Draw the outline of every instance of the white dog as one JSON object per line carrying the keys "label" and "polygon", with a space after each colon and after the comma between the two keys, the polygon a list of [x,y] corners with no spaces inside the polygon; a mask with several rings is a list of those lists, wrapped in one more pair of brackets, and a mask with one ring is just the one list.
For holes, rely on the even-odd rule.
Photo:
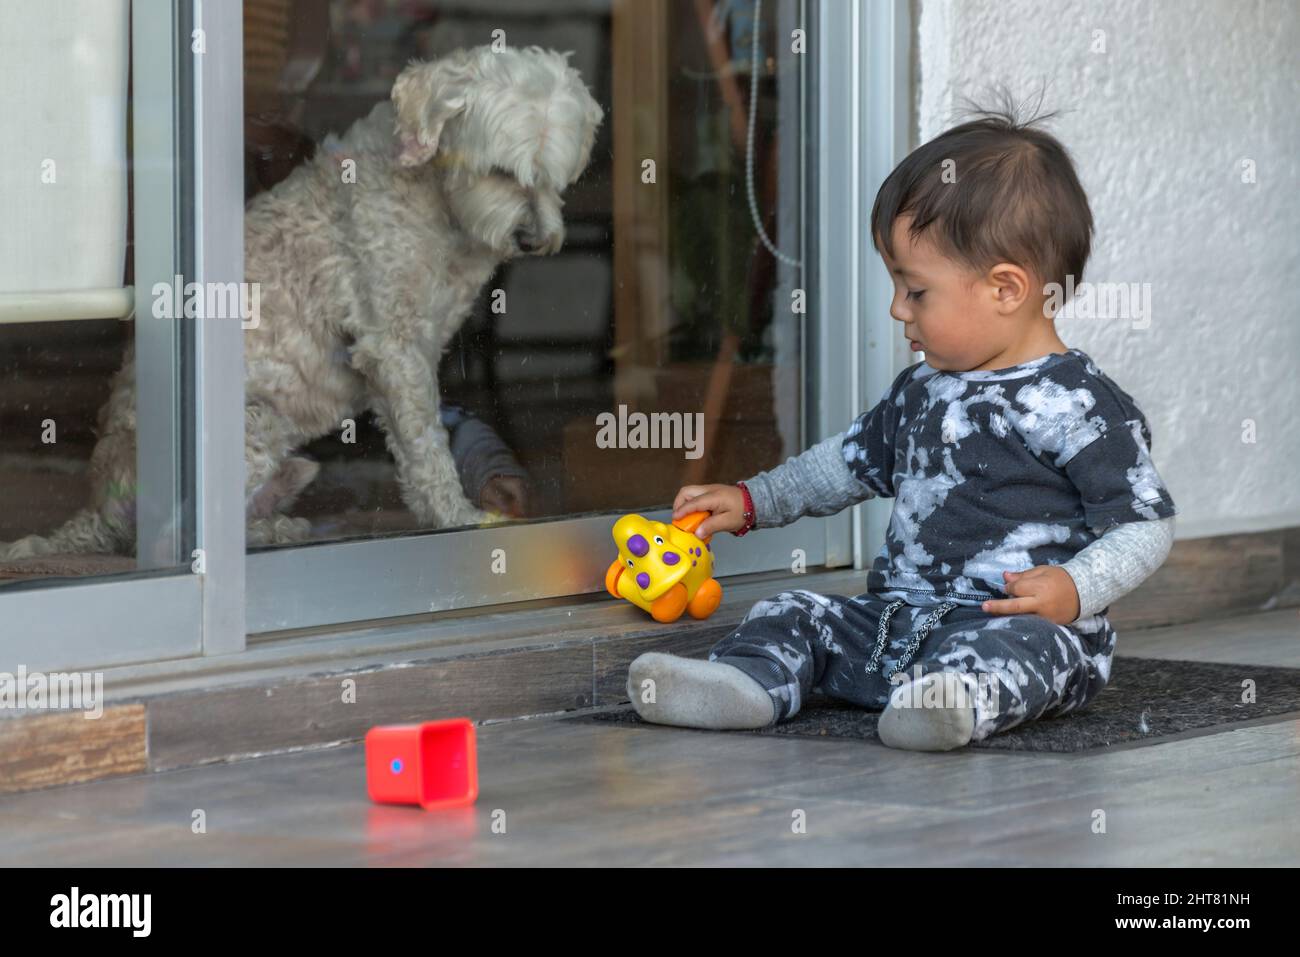
{"label": "white dog", "polygon": [[[515,256],[554,254],[564,242],[561,192],[585,170],[603,112],[564,55],[535,47],[494,51],[484,46],[409,65],[396,79],[390,97],[273,189],[252,199],[245,214],[245,280],[260,284],[260,322],[244,332],[248,541],[253,544],[299,540],[309,532],[308,522],[281,514],[318,471],[318,464],[290,454],[369,408],[386,434],[404,501],[422,528],[467,525],[490,519],[464,496],[439,413],[438,360],[498,264]],[[135,382],[133,349],[128,348],[124,366],[114,378],[90,464],[94,502],[47,537],[29,536],[0,549],[0,558],[61,553],[130,552],[135,539]]]}

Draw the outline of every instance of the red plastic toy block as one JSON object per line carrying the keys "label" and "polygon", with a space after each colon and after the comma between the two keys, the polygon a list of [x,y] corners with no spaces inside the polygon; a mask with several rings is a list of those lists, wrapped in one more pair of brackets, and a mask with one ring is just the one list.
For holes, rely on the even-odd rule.
{"label": "red plastic toy block", "polygon": [[371,800],[380,803],[415,804],[427,810],[474,804],[478,793],[478,785],[475,730],[472,722],[464,717],[406,725],[379,726],[371,729],[365,737],[367,790]]}

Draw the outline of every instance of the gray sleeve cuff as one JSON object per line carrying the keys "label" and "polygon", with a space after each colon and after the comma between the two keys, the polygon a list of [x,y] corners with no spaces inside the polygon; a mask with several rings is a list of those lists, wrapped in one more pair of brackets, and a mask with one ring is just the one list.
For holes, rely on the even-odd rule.
{"label": "gray sleeve cuff", "polygon": [[1165,560],[1173,543],[1175,518],[1171,516],[1160,520],[1136,521],[1113,526],[1098,539],[1061,566],[1071,577],[1075,584],[1080,603],[1079,619],[1102,613],[1115,601],[1134,589],[1153,573]]}
{"label": "gray sleeve cuff", "polygon": [[518,476],[527,480],[529,474],[518,462],[512,452],[490,426],[472,415],[463,414],[451,431],[450,438],[451,452],[461,478],[463,491],[468,499],[476,506],[480,505],[481,495],[484,484],[494,475]]}
{"label": "gray sleeve cuff", "polygon": [[754,528],[780,527],[789,524],[806,515],[821,516],[834,514],[849,506],[872,497],[876,494],[853,475],[843,457],[841,447],[845,435],[841,432],[816,444],[800,455],[790,457],[782,464],[744,480],[753,500],[755,515]]}

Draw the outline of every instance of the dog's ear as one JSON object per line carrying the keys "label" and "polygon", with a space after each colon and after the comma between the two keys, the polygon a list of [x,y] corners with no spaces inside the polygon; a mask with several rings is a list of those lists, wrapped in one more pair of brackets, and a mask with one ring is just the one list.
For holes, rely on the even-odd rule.
{"label": "dog's ear", "polygon": [[429,161],[436,153],[444,124],[466,107],[466,91],[476,72],[475,64],[465,50],[458,50],[433,62],[413,61],[398,75],[391,92],[396,115],[397,163],[404,167],[414,167]]}

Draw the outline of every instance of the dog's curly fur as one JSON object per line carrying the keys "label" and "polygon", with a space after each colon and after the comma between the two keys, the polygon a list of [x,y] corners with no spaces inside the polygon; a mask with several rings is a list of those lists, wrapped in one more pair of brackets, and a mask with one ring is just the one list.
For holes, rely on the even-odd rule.
{"label": "dog's curly fur", "polygon": [[[409,66],[397,77],[391,94],[338,140],[248,205],[245,217],[245,281],[260,284],[260,321],[244,331],[248,542],[254,544],[301,540],[309,531],[306,521],[282,514],[317,472],[317,464],[291,453],[369,408],[385,432],[405,502],[422,528],[482,523],[489,516],[465,499],[439,413],[438,360],[493,272],[507,258],[558,252],[564,237],[561,192],[586,169],[603,112],[564,55],[536,47],[495,51],[485,45]],[[113,380],[90,465],[94,494],[92,503],[49,536],[30,536],[0,548],[0,557],[133,550],[135,535],[135,381],[133,348],[128,348],[123,366]],[[346,182],[346,169],[355,169],[355,182]]]}

